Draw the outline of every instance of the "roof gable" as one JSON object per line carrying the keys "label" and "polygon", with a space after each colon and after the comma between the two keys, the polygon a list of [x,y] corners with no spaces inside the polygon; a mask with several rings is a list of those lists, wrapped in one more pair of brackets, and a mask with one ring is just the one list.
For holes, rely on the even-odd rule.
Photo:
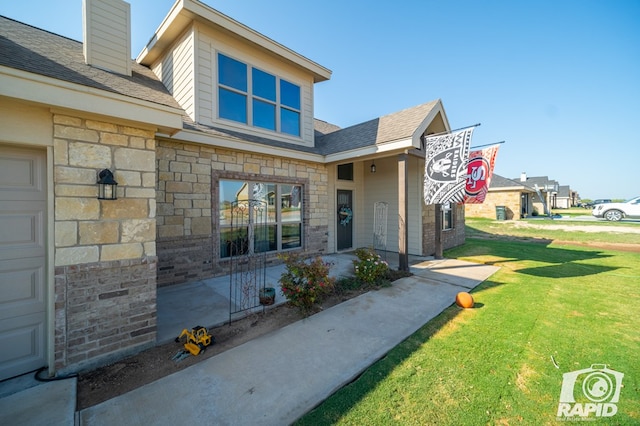
{"label": "roof gable", "polygon": [[280,58],[283,62],[288,62],[312,75],[314,83],[329,80],[332,72],[326,68],[231,18],[199,1],[193,0],[177,0],[163,21],[150,41],[137,58],[138,63],[151,67],[155,61],[162,56],[163,52],[172,45],[185,30],[195,22],[200,22],[207,26],[218,29],[232,36]]}

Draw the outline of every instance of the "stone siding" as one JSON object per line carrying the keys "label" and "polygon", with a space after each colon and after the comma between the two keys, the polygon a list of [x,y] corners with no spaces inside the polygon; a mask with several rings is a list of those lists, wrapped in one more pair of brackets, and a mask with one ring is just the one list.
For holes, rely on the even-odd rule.
{"label": "stone siding", "polygon": [[[80,117],[53,113],[53,146],[55,265],[55,364],[58,371],[75,370],[124,356],[156,342],[156,208],[155,191],[156,175],[154,131]],[[97,174],[106,168],[112,171],[117,182],[117,200],[97,200]]]}
{"label": "stone siding", "polygon": [[485,201],[481,204],[465,204],[465,211],[468,217],[486,218],[497,220],[496,206],[506,206],[506,220],[520,220],[521,216],[520,212],[521,208],[521,193],[518,191],[489,191],[486,196]]}
{"label": "stone siding", "polygon": [[[444,250],[464,244],[466,236],[465,229],[465,214],[464,205],[459,204],[455,204],[455,209],[453,214],[454,218],[454,225],[453,229],[443,230],[441,236],[442,245]],[[422,256],[433,256],[435,253],[435,205],[427,205],[422,211],[422,225],[423,229],[422,242]]]}
{"label": "stone siding", "polygon": [[[220,179],[230,179],[299,184],[303,185],[303,248],[306,255],[326,253],[328,225],[328,174],[325,166],[301,161],[199,145],[159,140],[157,150],[158,181],[156,198],[158,209],[157,222],[158,286],[175,284],[224,274],[228,272],[228,262],[219,258],[218,201],[218,183]],[[275,253],[269,255],[271,262],[275,261]]]}
{"label": "stone siding", "polygon": [[56,370],[62,373],[68,370],[77,371],[101,365],[155,345],[157,320],[156,315],[156,257],[140,259],[92,263],[69,266],[60,266],[55,268],[55,354]]}

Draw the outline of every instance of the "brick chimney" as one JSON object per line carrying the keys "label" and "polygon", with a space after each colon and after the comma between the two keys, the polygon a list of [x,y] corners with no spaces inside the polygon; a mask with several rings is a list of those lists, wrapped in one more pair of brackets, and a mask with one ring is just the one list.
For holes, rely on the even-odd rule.
{"label": "brick chimney", "polygon": [[131,21],[130,4],[120,0],[83,0],[83,33],[85,62],[89,65],[109,71],[125,75],[131,76]]}

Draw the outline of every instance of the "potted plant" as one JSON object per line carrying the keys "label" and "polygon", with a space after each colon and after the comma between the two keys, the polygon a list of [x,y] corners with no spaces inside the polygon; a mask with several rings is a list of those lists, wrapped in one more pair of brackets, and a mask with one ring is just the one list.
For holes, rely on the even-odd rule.
{"label": "potted plant", "polygon": [[259,296],[260,304],[265,305],[272,305],[275,301],[275,288],[271,287],[265,287],[265,288],[259,290]]}

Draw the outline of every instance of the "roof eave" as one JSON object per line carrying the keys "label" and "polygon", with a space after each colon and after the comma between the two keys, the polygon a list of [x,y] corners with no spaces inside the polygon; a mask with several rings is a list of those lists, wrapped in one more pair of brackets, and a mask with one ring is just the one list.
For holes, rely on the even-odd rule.
{"label": "roof eave", "polygon": [[395,141],[366,146],[325,155],[325,162],[330,163],[348,160],[375,158],[389,155],[395,153],[402,153],[414,148],[412,141],[412,139],[404,139]]}
{"label": "roof eave", "polygon": [[182,118],[183,110],[86,86],[7,67],[0,66],[0,95],[54,108],[68,109],[107,116],[129,121],[141,123],[171,134],[182,128]]}
{"label": "roof eave", "polygon": [[183,142],[189,142],[229,149],[239,151],[244,151],[279,157],[294,158],[306,161],[318,163],[323,163],[323,155],[294,150],[246,141],[239,142],[236,138],[221,136],[223,135],[213,135],[197,130],[183,129],[172,135],[158,135],[170,139],[174,139]]}

